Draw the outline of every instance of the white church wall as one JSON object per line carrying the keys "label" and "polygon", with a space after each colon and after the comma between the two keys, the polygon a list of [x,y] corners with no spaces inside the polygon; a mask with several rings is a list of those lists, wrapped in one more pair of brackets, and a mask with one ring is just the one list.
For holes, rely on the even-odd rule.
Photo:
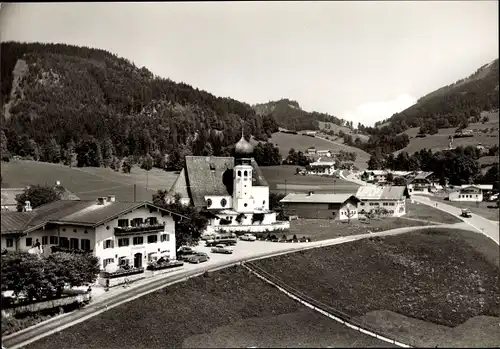
{"label": "white church wall", "polygon": [[253,186],[251,192],[254,199],[254,208],[260,210],[269,210],[269,187],[267,186]]}
{"label": "white church wall", "polygon": [[[209,198],[211,201],[211,205],[208,207],[211,209],[231,209],[233,206],[233,198],[230,196],[205,196],[206,203]],[[226,202],[224,206],[221,204],[224,198]]]}

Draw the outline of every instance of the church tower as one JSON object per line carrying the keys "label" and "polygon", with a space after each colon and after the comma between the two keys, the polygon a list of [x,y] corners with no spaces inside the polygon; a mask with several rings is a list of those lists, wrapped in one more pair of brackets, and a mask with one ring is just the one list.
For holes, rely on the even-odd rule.
{"label": "church tower", "polygon": [[251,159],[253,152],[253,146],[245,140],[242,129],[242,136],[235,147],[235,166],[233,170],[234,174],[233,181],[234,179],[233,194],[233,209],[239,213],[254,213],[254,199],[252,193],[252,182],[253,168],[251,164]]}

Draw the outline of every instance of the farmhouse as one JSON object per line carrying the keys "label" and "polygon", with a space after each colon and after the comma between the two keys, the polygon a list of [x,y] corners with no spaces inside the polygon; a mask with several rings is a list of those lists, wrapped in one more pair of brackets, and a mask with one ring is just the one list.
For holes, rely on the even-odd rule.
{"label": "farmhouse", "polygon": [[423,172],[423,171],[416,174],[414,178],[410,180],[408,186],[408,190],[410,194],[419,193],[428,193],[436,190],[442,188],[436,181],[437,179],[433,172]]}
{"label": "farmhouse", "polygon": [[310,163],[307,169],[307,174],[320,175],[333,175],[335,171],[335,162],[333,161],[327,161],[330,159],[319,158],[317,161]]}
{"label": "farmhouse", "polygon": [[388,216],[398,217],[406,214],[406,200],[409,196],[407,188],[403,186],[388,186],[384,187],[368,186],[361,186],[358,190],[355,196],[361,201],[358,204],[358,210],[360,214],[376,211],[378,209],[385,209]]}
{"label": "farmhouse", "polygon": [[263,231],[281,230],[289,227],[289,222],[277,222],[275,212],[269,209],[269,186],[256,162],[251,156],[253,149],[252,145],[242,137],[235,147],[236,157],[223,157],[185,156],[185,165],[172,187],[167,194],[166,199],[170,203],[177,195],[184,205],[193,205],[201,210],[210,219],[207,228],[207,232],[218,231],[250,231],[254,232]]}
{"label": "farmhouse", "polygon": [[369,171],[365,171],[361,176],[361,180],[362,179],[368,182],[375,183],[379,183],[386,182],[388,172],[384,170],[367,170]]}
{"label": "farmhouse", "polygon": [[292,216],[297,216],[301,218],[315,218],[343,220],[354,219],[358,219],[358,212],[357,205],[359,201],[353,194],[315,194],[312,192],[306,193],[290,193],[279,202],[283,203],[285,215]]}
{"label": "farmhouse", "polygon": [[483,192],[481,188],[477,186],[469,185],[449,193],[448,197],[449,201],[467,201],[478,202],[483,200]]}
{"label": "farmhouse", "polygon": [[[16,196],[22,194],[26,188],[1,188],[1,211],[17,211],[17,205]],[[61,185],[60,181],[56,181],[54,186],[54,190],[59,193],[62,200],[79,200],[79,197],[74,194],[65,188]]]}
{"label": "farmhouse", "polygon": [[332,154],[330,150],[317,150],[316,153],[317,156],[324,157],[331,157],[332,155]]}
{"label": "farmhouse", "polygon": [[168,255],[171,259],[176,259],[175,230],[175,223],[172,216],[176,214],[147,202],[116,202],[113,195],[92,200],[60,200],[39,207],[31,211],[21,212],[3,212],[1,226],[1,245],[8,250],[26,251],[32,253],[50,254],[52,246],[75,250],[92,251],[100,260],[100,265],[103,270],[108,264],[113,263],[120,265],[128,264],[135,267],[142,267],[147,260],[157,253]]}

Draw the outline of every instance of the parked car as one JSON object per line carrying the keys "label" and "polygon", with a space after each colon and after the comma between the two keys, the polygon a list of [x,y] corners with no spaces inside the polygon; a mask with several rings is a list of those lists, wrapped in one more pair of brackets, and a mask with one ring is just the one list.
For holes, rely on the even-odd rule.
{"label": "parked car", "polygon": [[233,250],[229,248],[222,244],[219,244],[217,245],[211,249],[211,252],[214,253],[231,254],[233,253]]}
{"label": "parked car", "polygon": [[471,211],[468,209],[462,209],[461,216],[467,218],[473,217],[472,216]]}
{"label": "parked car", "polygon": [[208,261],[210,259],[208,255],[204,253],[199,253],[192,255],[187,258],[186,261],[190,263],[197,264]]}
{"label": "parked car", "polygon": [[203,241],[209,240],[214,238],[216,234],[214,233],[203,233],[201,236],[201,240],[205,240]]}
{"label": "parked car", "polygon": [[227,245],[231,245],[233,246],[237,244],[237,239],[234,235],[234,237],[230,236],[216,236],[212,239],[210,239],[206,241],[206,246],[215,246],[221,244]]}
{"label": "parked car", "polygon": [[181,246],[177,251],[177,255],[180,256],[188,254],[192,254],[196,252],[195,250],[188,246]]}
{"label": "parked car", "polygon": [[257,239],[255,235],[247,233],[248,234],[243,234],[240,238],[241,240],[246,241],[256,241]]}

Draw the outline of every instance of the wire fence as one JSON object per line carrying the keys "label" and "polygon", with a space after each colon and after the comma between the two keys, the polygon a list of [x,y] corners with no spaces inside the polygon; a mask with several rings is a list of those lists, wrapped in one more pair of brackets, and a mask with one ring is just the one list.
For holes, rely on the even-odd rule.
{"label": "wire fence", "polygon": [[339,321],[349,327],[364,333],[389,342],[401,347],[416,347],[414,340],[404,336],[396,335],[377,329],[363,321],[360,321],[345,313],[311,297],[280,279],[274,275],[264,270],[256,265],[252,262],[247,262],[242,265],[258,276],[260,275],[264,280],[266,279],[277,286],[281,288],[290,294],[303,301],[308,303],[325,315],[329,314],[336,318],[335,320]]}

